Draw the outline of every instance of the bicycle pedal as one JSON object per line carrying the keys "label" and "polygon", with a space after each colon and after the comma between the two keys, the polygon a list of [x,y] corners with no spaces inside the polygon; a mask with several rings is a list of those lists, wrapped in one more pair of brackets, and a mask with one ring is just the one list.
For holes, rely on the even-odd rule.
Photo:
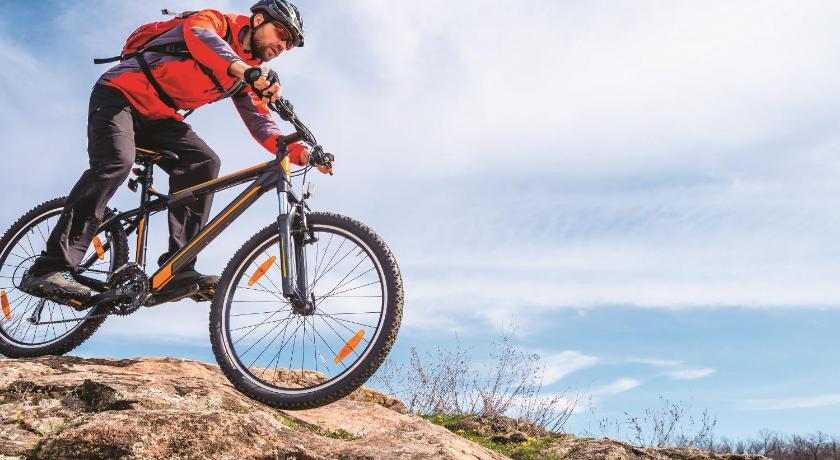
{"label": "bicycle pedal", "polygon": [[152,295],[146,303],[147,308],[165,303],[174,302],[194,295],[200,292],[200,288],[198,284],[190,284],[179,288],[168,290]]}
{"label": "bicycle pedal", "polygon": [[212,301],[215,295],[215,289],[212,289],[208,291],[203,291],[196,294],[190,297],[194,301],[197,303],[203,302],[207,302]]}

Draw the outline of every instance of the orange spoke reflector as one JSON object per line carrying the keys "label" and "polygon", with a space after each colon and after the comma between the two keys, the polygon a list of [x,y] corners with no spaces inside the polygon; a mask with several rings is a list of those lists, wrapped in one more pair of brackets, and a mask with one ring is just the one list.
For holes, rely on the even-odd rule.
{"label": "orange spoke reflector", "polygon": [[272,256],[262,264],[260,266],[257,270],[251,277],[247,283],[249,287],[256,283],[268,270],[276,260],[276,256]]}
{"label": "orange spoke reflector", "polygon": [[95,235],[93,238],[92,242],[98,257],[100,260],[104,260],[104,256],[105,252],[101,241],[99,237]]}
{"label": "orange spoke reflector", "polygon": [[0,292],[0,302],[2,305],[3,314],[7,320],[11,320],[11,311],[6,292],[4,290]]}
{"label": "orange spoke reflector", "polygon": [[364,329],[360,329],[345,345],[336,356],[334,359],[334,363],[338,363],[345,359],[358,345],[366,333]]}

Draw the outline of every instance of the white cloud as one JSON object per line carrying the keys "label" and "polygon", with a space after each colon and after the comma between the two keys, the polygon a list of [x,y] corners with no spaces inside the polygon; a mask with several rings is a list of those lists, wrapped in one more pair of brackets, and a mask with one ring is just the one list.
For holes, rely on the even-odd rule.
{"label": "white cloud", "polygon": [[590,392],[593,397],[600,397],[616,395],[624,392],[629,391],[642,385],[642,381],[633,378],[625,377],[626,378],[621,378],[611,383],[593,388]]}
{"label": "white cloud", "polygon": [[840,405],[840,394],[828,394],[816,396],[789,398],[755,399],[749,399],[741,402],[743,408],[749,410],[778,410],[801,409],[824,407]]}
{"label": "white cloud", "polygon": [[659,367],[673,367],[682,364],[682,361],[676,360],[672,360],[652,358],[631,358],[626,361],[632,363],[649,365]]}
{"label": "white cloud", "polygon": [[674,379],[679,380],[692,380],[706,377],[711,375],[715,373],[717,369],[711,368],[704,368],[700,369],[683,369],[670,371],[665,374]]}
{"label": "white cloud", "polygon": [[[318,178],[319,194],[312,206],[354,215],[381,232],[399,257],[407,288],[406,329],[480,331],[482,325],[502,325],[516,317],[524,330],[540,324],[539,313],[551,309],[627,305],[661,308],[839,306],[838,262],[840,211],[832,198],[840,193],[840,142],[832,121],[840,106],[838,41],[833,39],[840,8],[836,2],[766,3],[758,10],[751,2],[617,6],[600,1],[577,3],[502,1],[490,7],[483,2],[395,2],[368,0],[327,5],[302,3],[308,31],[307,46],[270,63],[281,73],[287,94],[327,147],[338,155],[339,171],[333,179]],[[89,87],[104,68],[88,63],[91,56],[107,55],[142,21],[160,19],[155,7],[111,0],[90,8],[78,5],[58,10],[57,25],[64,39],[33,54],[18,38],[0,33],[0,54],[11,63],[0,75],[5,83],[2,135],[8,140],[3,163],[17,174],[7,177],[9,195],[0,213],[9,224],[39,199],[66,194],[86,165],[84,119]],[[231,105],[225,102],[200,109],[189,121],[223,159],[223,173],[240,169],[267,158],[246,132]],[[243,240],[271,221],[272,199],[245,216],[200,257],[203,271],[218,271]],[[171,8],[182,10],[204,6],[246,12],[249,3],[173,1]],[[136,197],[121,191],[112,203],[124,210],[134,205]],[[61,79],[40,71],[40,58],[61,67]],[[86,31],[75,30],[81,15],[102,26]],[[158,225],[152,245],[163,246],[163,226]],[[165,332],[195,338],[197,331],[177,329]],[[50,101],[47,105],[31,103],[34,94]],[[229,195],[216,197],[216,212]],[[33,76],[21,80],[18,68]],[[150,319],[149,335],[158,330]]]}
{"label": "white cloud", "polygon": [[[776,2],[757,10],[752,3],[664,4],[648,7],[610,5],[606,15],[604,1],[575,5],[553,2],[500,2],[491,7],[476,1],[453,3],[432,1],[410,4],[373,0],[354,3],[347,8],[356,30],[376,31],[358,36],[360,54],[369,53],[370,74],[379,76],[377,90],[385,97],[384,113],[373,113],[392,134],[384,136],[385,145],[404,145],[404,139],[418,135],[417,124],[391,118],[389,108],[411,106],[411,117],[446,148],[426,150],[422,160],[407,158],[416,173],[440,174],[441,170],[429,158],[445,160],[452,166],[471,166],[479,158],[494,170],[492,159],[504,159],[523,146],[531,158],[561,174],[608,176],[657,167],[705,168],[744,158],[744,152],[730,151],[790,132],[790,112],[811,113],[809,106],[835,103],[840,95],[832,78],[839,66],[833,58],[837,44],[832,38],[834,20],[840,15],[836,3],[818,2],[795,8]],[[554,149],[533,148],[550,144]],[[675,156],[676,149],[690,150]]]}
{"label": "white cloud", "polygon": [[545,366],[543,378],[543,385],[550,385],[557,382],[570,374],[579,370],[593,366],[599,361],[599,358],[582,353],[578,351],[567,350],[559,352],[549,353],[536,352],[540,357],[541,364]]}

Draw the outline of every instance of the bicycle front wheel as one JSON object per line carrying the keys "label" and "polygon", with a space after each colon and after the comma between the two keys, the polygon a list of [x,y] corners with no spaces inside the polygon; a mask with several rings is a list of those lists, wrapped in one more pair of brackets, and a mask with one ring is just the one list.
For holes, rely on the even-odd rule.
{"label": "bicycle front wheel", "polygon": [[296,312],[282,294],[280,281],[284,268],[279,251],[279,228],[276,224],[265,228],[249,240],[234,256],[223,273],[210,311],[210,334],[214,352],[221,369],[238,390],[252,398],[274,407],[288,409],[302,409],[322,406],[345,396],[360,386],[375,372],[390,350],[398,332],[403,306],[403,286],[397,262],[384,241],[365,225],[353,219],[333,213],[313,213],[308,215],[308,224],[316,238],[305,245],[309,286],[315,301],[315,311],[307,313]]}

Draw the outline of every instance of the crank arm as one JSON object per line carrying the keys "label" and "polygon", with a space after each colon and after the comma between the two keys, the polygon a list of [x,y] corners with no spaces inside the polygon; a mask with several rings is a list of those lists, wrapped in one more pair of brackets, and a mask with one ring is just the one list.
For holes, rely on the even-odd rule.
{"label": "crank arm", "polygon": [[150,307],[170,302],[174,302],[194,295],[200,292],[201,288],[196,282],[182,288],[162,294],[158,294],[152,295],[146,303],[145,306]]}
{"label": "crank arm", "polygon": [[133,299],[137,294],[135,291],[122,289],[111,289],[96,295],[88,299],[83,303],[83,307],[87,308],[98,305],[105,302],[109,302]]}

